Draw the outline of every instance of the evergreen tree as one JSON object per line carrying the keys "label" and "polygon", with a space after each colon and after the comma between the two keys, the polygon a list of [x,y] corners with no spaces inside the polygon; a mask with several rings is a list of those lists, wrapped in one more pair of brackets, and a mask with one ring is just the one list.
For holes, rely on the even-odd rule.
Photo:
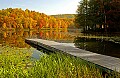
{"label": "evergreen tree", "polygon": [[119,17],[120,19],[120,3],[119,1],[109,0],[83,0],[79,3],[81,4],[78,6],[77,12],[78,14],[76,16],[75,23],[77,27],[80,27],[84,29],[84,31],[92,29],[93,30],[100,29],[98,30],[103,30],[105,32],[109,31],[107,30],[111,31],[115,30],[120,31],[120,25],[119,21],[120,23]]}

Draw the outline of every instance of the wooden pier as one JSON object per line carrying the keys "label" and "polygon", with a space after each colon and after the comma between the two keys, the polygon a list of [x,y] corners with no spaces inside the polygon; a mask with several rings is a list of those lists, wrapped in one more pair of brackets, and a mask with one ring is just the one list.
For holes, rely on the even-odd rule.
{"label": "wooden pier", "polygon": [[75,43],[61,43],[53,41],[46,40],[40,39],[26,39],[25,42],[29,44],[31,44],[40,49],[43,49],[50,52],[54,52],[59,51],[64,52],[71,55],[78,57],[82,59],[93,63],[104,68],[119,72],[120,72],[120,59],[118,58],[113,57],[99,54],[88,51],[83,50],[75,47],[74,44]]}

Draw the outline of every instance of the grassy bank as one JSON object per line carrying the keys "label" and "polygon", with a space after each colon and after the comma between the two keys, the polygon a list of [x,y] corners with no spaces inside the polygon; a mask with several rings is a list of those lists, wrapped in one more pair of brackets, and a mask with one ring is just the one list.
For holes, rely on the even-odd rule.
{"label": "grassy bank", "polygon": [[[8,47],[2,47],[0,51],[0,78],[103,78],[103,77],[100,71],[93,65],[89,65],[85,62],[77,58],[68,56],[61,54],[55,54],[47,55],[45,54],[41,56],[39,60],[33,61],[30,60],[32,54],[29,50],[27,51],[23,49]],[[109,77],[111,78],[111,76]],[[112,77],[114,77],[113,75]]]}
{"label": "grassy bank", "polygon": [[19,78],[17,77],[21,78],[19,77],[24,77],[28,74],[25,72],[28,72],[28,68],[31,64],[32,66],[32,63],[30,59],[31,55],[31,52],[28,52],[28,51],[24,49],[17,48],[7,47],[8,46],[0,48],[0,78]]}

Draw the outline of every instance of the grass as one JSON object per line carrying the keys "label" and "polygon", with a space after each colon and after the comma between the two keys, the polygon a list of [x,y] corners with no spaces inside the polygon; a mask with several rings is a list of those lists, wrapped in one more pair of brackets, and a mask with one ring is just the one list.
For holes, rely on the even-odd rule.
{"label": "grass", "polygon": [[[32,68],[33,72],[31,72],[31,74],[34,78],[35,75],[37,78],[41,77],[39,78],[45,78],[43,77],[48,78],[92,78],[94,77],[99,78],[97,77],[102,78],[102,76],[98,69],[97,69],[93,66],[87,67],[87,66],[84,61],[83,61],[79,59],[75,59],[74,57],[66,56],[62,54],[61,54],[57,53],[59,54],[44,55],[39,59],[41,60],[36,61],[35,66]],[[39,71],[36,71],[37,70]]]}
{"label": "grass", "polygon": [[18,48],[6,47],[2,47],[0,51],[1,51],[0,54],[0,78],[17,78],[15,77],[19,78],[17,77],[22,77],[28,74],[25,73],[28,71],[28,69],[27,68],[29,64],[29,66],[33,64],[32,63],[30,59],[31,53],[32,52],[26,52],[26,50]]}
{"label": "grass", "polygon": [[[41,56],[39,60],[33,61],[30,60],[32,54],[33,53],[28,50],[26,50],[18,48],[7,47],[3,47],[0,51],[0,78],[103,78],[102,73],[102,72],[93,65],[88,65],[88,63],[84,61],[77,58],[71,56],[67,56],[63,54],[59,54],[61,53],[47,55],[45,54]],[[113,77],[114,78],[114,76],[111,76],[107,78],[109,78]],[[120,76],[118,77],[119,78]]]}

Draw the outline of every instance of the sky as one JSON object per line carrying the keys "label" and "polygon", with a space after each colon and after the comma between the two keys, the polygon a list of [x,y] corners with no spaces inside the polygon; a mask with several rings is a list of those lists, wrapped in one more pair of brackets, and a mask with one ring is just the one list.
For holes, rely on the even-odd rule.
{"label": "sky", "polygon": [[77,9],[77,5],[79,5],[80,0],[0,0],[0,9],[13,8],[22,8],[23,10],[27,9],[36,11],[42,13],[44,13],[48,15],[64,14],[75,14]]}

